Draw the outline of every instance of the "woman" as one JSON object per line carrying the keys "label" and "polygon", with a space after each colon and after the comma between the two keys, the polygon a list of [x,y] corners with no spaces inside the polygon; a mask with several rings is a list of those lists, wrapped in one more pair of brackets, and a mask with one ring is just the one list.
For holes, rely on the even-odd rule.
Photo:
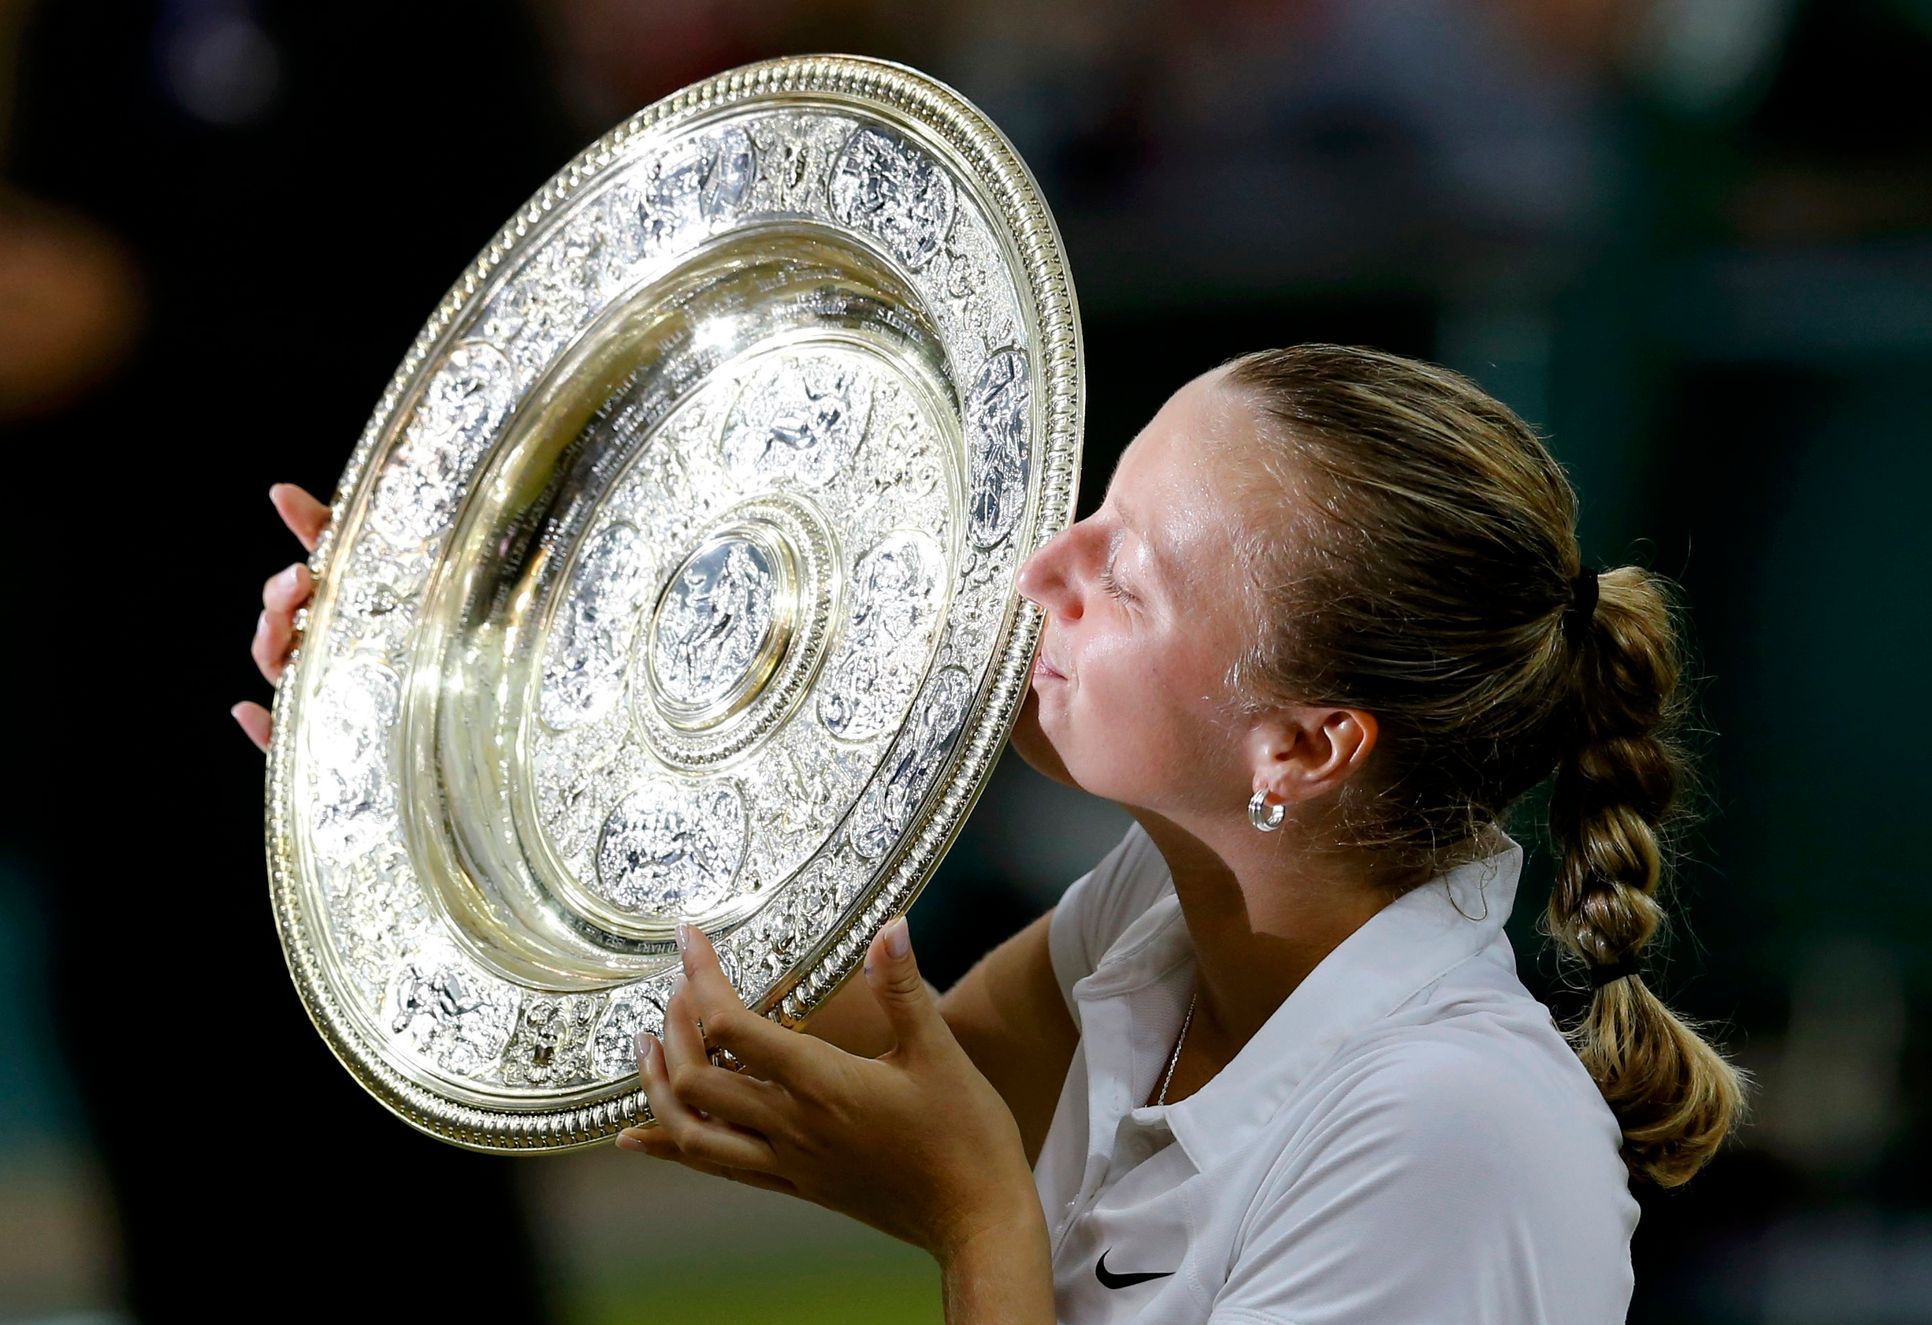
{"label": "woman", "polygon": [[[1013,744],[1043,774],[1124,805],[1136,823],[1053,910],[993,951],[943,997],[920,979],[899,918],[874,935],[864,969],[796,1035],[744,1010],[701,933],[680,930],[685,978],[668,1011],[663,1044],[642,1036],[639,1071],[661,1126],[627,1131],[617,1144],[838,1209],[930,1251],[941,1264],[948,1320],[1213,1322],[1622,1321],[1630,1298],[1631,1178],[1671,1186],[1691,1177],[1741,1115],[1744,1078],[1652,994],[1638,956],[1661,924],[1662,837],[1689,769],[1671,735],[1686,706],[1667,583],[1639,568],[1580,569],[1573,490],[1538,438],[1505,407],[1445,369],[1368,350],[1313,345],[1241,356],[1182,386],[1125,451],[1100,509],[1044,544],[1022,567],[1017,587],[1046,617],[1039,655]],[[1523,852],[1501,827],[1509,807],[1552,774],[1551,829],[1560,862],[1546,927],[1591,986],[1587,1012],[1565,1032],[1520,984],[1504,932]],[[254,654],[272,680],[287,652],[290,610],[308,591],[302,567],[268,587]],[[309,546],[327,510],[282,487],[276,504]],[[242,705],[236,716],[264,747],[267,713]]]}

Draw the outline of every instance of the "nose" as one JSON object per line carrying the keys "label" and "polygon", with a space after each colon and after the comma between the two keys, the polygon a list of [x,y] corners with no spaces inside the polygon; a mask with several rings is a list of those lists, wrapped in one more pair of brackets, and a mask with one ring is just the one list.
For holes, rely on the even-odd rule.
{"label": "nose", "polygon": [[1080,522],[1061,531],[1035,551],[1022,563],[1016,578],[1016,589],[1022,597],[1037,604],[1050,615],[1070,619],[1080,616],[1081,595],[1075,583],[1077,553],[1085,522]]}

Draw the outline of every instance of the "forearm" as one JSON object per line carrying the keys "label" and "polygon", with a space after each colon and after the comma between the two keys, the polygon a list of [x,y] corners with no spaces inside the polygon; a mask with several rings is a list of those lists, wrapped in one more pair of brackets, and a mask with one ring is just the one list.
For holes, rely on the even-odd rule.
{"label": "forearm", "polygon": [[[850,1053],[874,1059],[893,1047],[895,1038],[886,1016],[861,973],[855,973],[799,1025],[799,1030]],[[941,994],[930,981],[924,982],[936,1003]]]}
{"label": "forearm", "polygon": [[1049,1242],[1045,1219],[1036,1201],[1025,1210],[940,1258],[945,1325],[1055,1325],[1056,1314]]}

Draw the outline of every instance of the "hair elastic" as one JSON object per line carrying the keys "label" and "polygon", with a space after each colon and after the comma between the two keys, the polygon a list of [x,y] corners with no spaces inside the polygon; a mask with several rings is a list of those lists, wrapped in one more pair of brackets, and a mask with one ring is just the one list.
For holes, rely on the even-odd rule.
{"label": "hair elastic", "polygon": [[1640,974],[1639,963],[1634,955],[1625,957],[1610,965],[1593,968],[1591,974],[1591,986],[1593,990],[1602,988],[1606,984],[1627,976]]}
{"label": "hair elastic", "polygon": [[1602,572],[1601,568],[1593,569],[1587,568],[1571,580],[1573,600],[1563,619],[1564,636],[1573,642],[1582,636],[1592,620],[1599,597],[1598,577]]}

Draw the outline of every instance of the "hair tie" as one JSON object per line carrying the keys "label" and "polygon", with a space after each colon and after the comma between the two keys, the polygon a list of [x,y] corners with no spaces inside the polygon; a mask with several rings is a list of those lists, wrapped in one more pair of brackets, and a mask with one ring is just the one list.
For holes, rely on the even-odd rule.
{"label": "hair tie", "polygon": [[1598,579],[1602,569],[1586,569],[1571,580],[1572,602],[1563,619],[1563,630],[1567,639],[1574,643],[1585,634],[1593,618],[1599,595]]}
{"label": "hair tie", "polygon": [[1593,968],[1591,975],[1591,986],[1593,990],[1598,989],[1609,983],[1627,976],[1640,974],[1639,964],[1635,955],[1628,955],[1610,965]]}

